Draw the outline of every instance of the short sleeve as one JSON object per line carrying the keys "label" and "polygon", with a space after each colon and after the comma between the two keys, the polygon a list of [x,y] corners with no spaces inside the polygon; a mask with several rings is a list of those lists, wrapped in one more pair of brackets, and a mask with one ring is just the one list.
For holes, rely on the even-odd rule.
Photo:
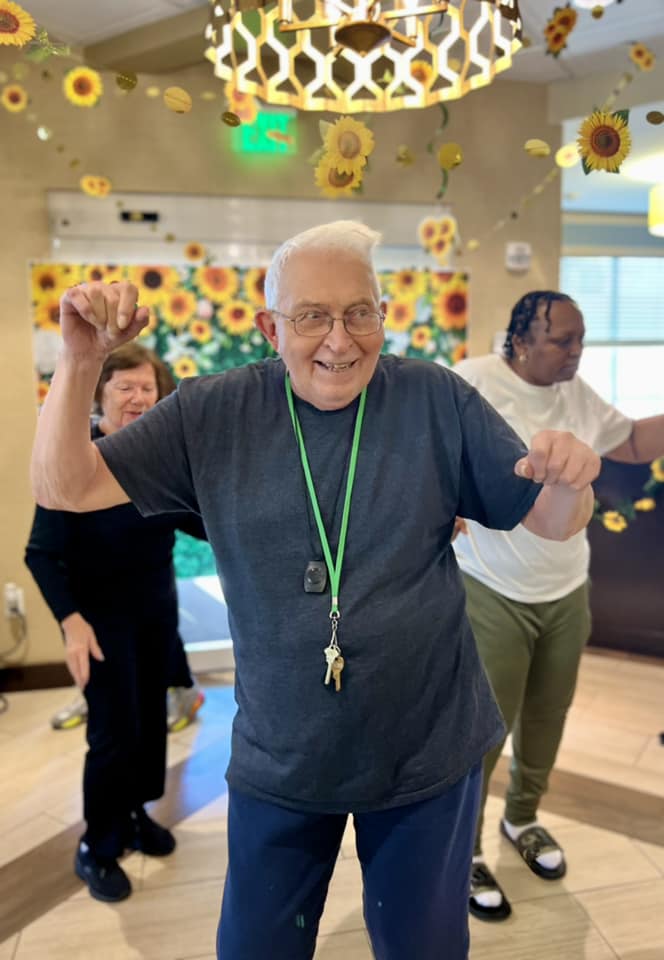
{"label": "short sleeve", "polygon": [[141,514],[146,516],[177,511],[199,512],[183,425],[179,390],[164,399],[133,423],[96,442],[100,452],[111,471]]}
{"label": "short sleeve", "polygon": [[596,453],[603,455],[608,454],[627,440],[631,434],[633,427],[633,421],[597,394],[586,382],[579,378],[579,384],[583,401],[583,418],[588,430],[592,432],[593,436],[592,446]]}
{"label": "short sleeve", "polygon": [[461,418],[462,444],[459,508],[459,515],[493,529],[511,530],[525,517],[532,507],[541,489],[541,485],[515,475],[514,464],[528,452],[525,445],[498,412],[472,387],[466,384],[460,410]]}

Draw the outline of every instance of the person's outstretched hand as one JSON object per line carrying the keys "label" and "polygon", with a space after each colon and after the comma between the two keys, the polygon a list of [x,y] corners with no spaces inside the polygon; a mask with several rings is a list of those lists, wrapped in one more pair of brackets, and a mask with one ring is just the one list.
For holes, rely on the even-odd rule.
{"label": "person's outstretched hand", "polygon": [[138,292],[136,286],[126,281],[109,284],[99,282],[85,283],[68,289],[60,299],[60,325],[65,351],[79,358],[91,357],[104,359],[115,348],[136,337],[149,320],[149,308],[138,306],[137,299]]}
{"label": "person's outstretched hand", "polygon": [[529,453],[515,464],[514,472],[519,476],[550,486],[558,485],[567,486],[576,491],[581,491],[597,477],[601,468],[601,459],[592,449],[569,432],[545,430],[538,433],[532,438]]}
{"label": "person's outstretched hand", "polygon": [[101,662],[105,659],[97,640],[95,632],[90,623],[77,612],[66,617],[61,623],[65,640],[65,657],[67,666],[79,689],[84,690],[89,680],[90,672],[90,656]]}

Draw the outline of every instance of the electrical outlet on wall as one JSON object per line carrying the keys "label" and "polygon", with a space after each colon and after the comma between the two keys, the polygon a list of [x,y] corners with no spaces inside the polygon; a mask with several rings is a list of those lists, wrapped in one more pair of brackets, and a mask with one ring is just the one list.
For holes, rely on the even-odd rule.
{"label": "electrical outlet on wall", "polygon": [[4,610],[6,619],[11,619],[12,617],[25,615],[24,591],[14,583],[6,583],[4,586]]}

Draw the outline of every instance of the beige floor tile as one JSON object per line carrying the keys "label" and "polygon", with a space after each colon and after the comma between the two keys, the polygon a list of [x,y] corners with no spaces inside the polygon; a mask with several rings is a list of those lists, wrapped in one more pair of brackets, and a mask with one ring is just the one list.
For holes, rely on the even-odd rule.
{"label": "beige floor tile", "polygon": [[598,758],[586,753],[580,753],[573,750],[563,749],[559,752],[556,762],[556,768],[585,777],[623,787],[628,784],[630,789],[661,797],[664,796],[664,777],[660,774],[631,765],[622,764],[603,758]]}
{"label": "beige floor tile", "polygon": [[662,875],[664,875],[664,846],[635,841],[636,845],[647,858],[655,865]]}
{"label": "beige floor tile", "polygon": [[7,833],[0,836],[0,867],[27,852],[31,849],[63,831],[63,824],[44,814],[40,814],[26,821]]}
{"label": "beige floor tile", "polygon": [[217,879],[220,899],[221,890],[227,867],[227,848],[225,826],[225,821],[206,820],[195,823],[190,818],[175,827],[177,846],[172,855],[165,857],[145,857],[143,871],[143,888],[147,890],[172,885],[195,883]]}
{"label": "beige floor tile", "polygon": [[180,960],[184,957],[204,956],[214,949],[219,903],[219,887],[216,880],[134,893],[128,900],[116,905],[102,904],[90,898],[86,900],[68,900],[29,926],[22,932],[15,960],[149,960]]}
{"label": "beige floor tile", "polygon": [[210,803],[201,808],[185,820],[183,821],[183,825],[202,822],[209,820],[214,820],[219,821],[224,833],[226,832],[226,821],[228,809],[228,794],[224,793]]}
{"label": "beige floor tile", "polygon": [[0,960],[14,960],[15,952],[19,939],[18,933],[17,935],[9,938],[0,943]]}
{"label": "beige floor tile", "polygon": [[[2,716],[2,729],[4,733],[20,735],[28,728],[37,730],[41,728],[51,730],[50,721],[52,715],[70,703],[76,697],[76,689],[72,686],[68,687],[10,693],[6,695],[9,703],[9,709]],[[64,736],[74,731],[56,731],[60,735]]]}
{"label": "beige floor tile", "polygon": [[578,753],[589,754],[594,757],[627,765],[636,764],[647,745],[649,738],[641,733],[636,733],[623,727],[606,722],[586,714],[579,717],[578,713],[570,710],[561,746],[561,751],[571,750]]}
{"label": "beige floor tile", "polygon": [[[637,760],[636,766],[639,771],[644,771],[655,773],[664,780],[664,745],[659,741],[659,731],[656,736],[649,737],[644,749]],[[664,730],[664,706],[662,709],[662,719],[660,723],[661,730]]]}
{"label": "beige floor tile", "polygon": [[313,960],[372,960],[373,955],[369,945],[366,933],[362,931],[334,934],[319,937],[315,954]]}
{"label": "beige floor tile", "polygon": [[471,918],[471,943],[470,960],[616,960],[616,956],[573,897],[563,895],[519,904],[518,911],[507,921],[497,924],[484,923]]}
{"label": "beige floor tile", "polygon": [[578,894],[577,898],[588,914],[592,921],[622,960],[660,960],[664,955],[664,878],[654,882],[615,887],[609,890]]}
{"label": "beige floor tile", "polygon": [[362,882],[360,866],[358,860],[348,859],[339,859],[336,864],[319,930],[321,935],[364,929],[364,923],[362,911]]}

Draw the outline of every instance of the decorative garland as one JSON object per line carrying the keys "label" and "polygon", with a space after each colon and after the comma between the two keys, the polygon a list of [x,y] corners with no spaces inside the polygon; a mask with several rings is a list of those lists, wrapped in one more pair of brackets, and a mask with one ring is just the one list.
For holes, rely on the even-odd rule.
{"label": "decorative garland", "polygon": [[619,504],[614,509],[606,510],[596,501],[593,517],[601,521],[606,529],[614,533],[622,533],[640,512],[650,512],[656,508],[659,495],[664,487],[664,455],[650,464],[651,475],[643,486],[641,496],[634,500],[626,500]]}

